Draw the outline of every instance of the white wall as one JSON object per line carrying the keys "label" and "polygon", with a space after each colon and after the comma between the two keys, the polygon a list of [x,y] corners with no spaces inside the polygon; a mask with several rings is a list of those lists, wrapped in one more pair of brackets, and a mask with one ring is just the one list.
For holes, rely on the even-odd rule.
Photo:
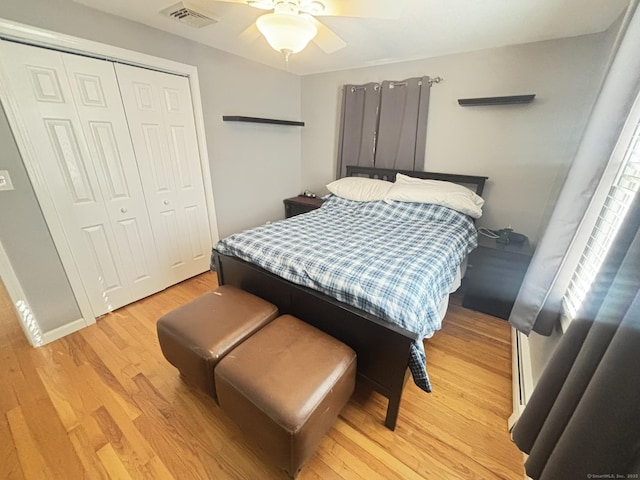
{"label": "white wall", "polygon": [[[152,28],[87,8],[67,0],[1,0],[0,17],[6,19],[161,57],[196,66],[198,70],[219,232],[221,236],[284,216],[282,199],[297,194],[301,189],[301,128],[234,124],[222,122],[222,115],[238,115],[292,119],[300,119],[300,80],[297,76],[240,58]],[[39,270],[22,268],[30,264],[29,252],[53,252],[53,243],[39,210],[32,207],[37,201],[32,191],[26,186],[9,199],[8,195],[0,195],[0,210],[13,209],[12,221],[2,225],[3,236],[8,235],[10,244],[29,246],[29,250],[9,252],[11,262],[17,272],[30,272],[48,280],[51,284],[69,286],[66,276],[50,265],[42,263]],[[28,298],[39,296],[45,303],[60,302],[55,309],[60,312],[78,310],[73,298],[43,296],[39,289],[30,287],[32,281],[23,275],[19,280]],[[44,310],[37,316],[44,333],[79,317],[65,318]],[[40,227],[38,235],[25,235],[16,223],[25,216]]]}
{"label": "white wall", "polygon": [[[540,42],[394,64],[307,76],[302,78],[302,113],[307,124],[302,135],[303,162],[302,171],[302,188],[318,191],[335,176],[341,91],[342,84],[356,84],[426,75],[443,77],[444,81],[431,88],[425,170],[488,176],[483,217],[477,225],[498,228],[511,224],[515,230],[524,233],[535,243],[546,223],[550,205],[554,205],[561,184],[574,154],[587,118],[595,98],[610,45],[605,40],[605,33],[552,41]],[[529,105],[461,107],[456,103],[458,98],[510,95],[536,93],[536,99]]]}

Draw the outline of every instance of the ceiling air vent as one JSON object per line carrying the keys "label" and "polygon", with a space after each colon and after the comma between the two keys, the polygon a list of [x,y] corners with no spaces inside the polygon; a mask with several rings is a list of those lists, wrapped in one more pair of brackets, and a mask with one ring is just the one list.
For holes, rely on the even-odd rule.
{"label": "ceiling air vent", "polygon": [[218,20],[208,17],[203,14],[196,11],[192,8],[188,7],[182,2],[181,2],[159,11],[161,14],[180,22],[195,28],[201,28],[218,22]]}

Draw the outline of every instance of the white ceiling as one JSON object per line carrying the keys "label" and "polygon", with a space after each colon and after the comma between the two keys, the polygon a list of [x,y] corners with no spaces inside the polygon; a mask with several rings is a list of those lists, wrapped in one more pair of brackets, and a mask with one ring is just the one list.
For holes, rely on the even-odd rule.
{"label": "white ceiling", "polygon": [[[625,0],[378,0],[400,4],[400,17],[396,20],[322,16],[317,18],[347,42],[347,47],[328,55],[312,42],[303,52],[290,56],[289,72],[302,75],[404,61],[501,46],[574,36],[604,31],[622,14],[629,1]],[[287,69],[282,54],[271,49],[252,26],[258,16],[268,12],[247,5],[213,0],[187,0],[186,5],[215,19],[219,22],[197,30],[159,14],[161,10],[174,4],[179,0],[73,0],[78,3],[141,23],[280,69]],[[351,0],[321,0],[325,3],[349,2]]]}

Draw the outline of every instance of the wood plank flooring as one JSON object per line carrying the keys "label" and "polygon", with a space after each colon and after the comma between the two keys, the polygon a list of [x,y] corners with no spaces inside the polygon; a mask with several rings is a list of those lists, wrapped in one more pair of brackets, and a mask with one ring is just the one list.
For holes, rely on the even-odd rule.
{"label": "wood plank flooring", "polygon": [[[27,344],[4,288],[0,282],[0,479],[279,479],[287,476],[270,465],[269,460],[248,441],[211,399],[181,382],[175,369],[163,359],[158,345],[154,323],[162,314],[216,286],[216,275],[208,272],[108,315],[94,325],[36,350]],[[505,425],[511,412],[510,333],[507,322],[452,304],[442,330],[425,343],[434,392],[429,396],[408,380],[395,433],[382,426],[387,401],[379,395],[359,388],[322,444],[297,478],[301,479],[523,479],[522,456],[511,442]]]}

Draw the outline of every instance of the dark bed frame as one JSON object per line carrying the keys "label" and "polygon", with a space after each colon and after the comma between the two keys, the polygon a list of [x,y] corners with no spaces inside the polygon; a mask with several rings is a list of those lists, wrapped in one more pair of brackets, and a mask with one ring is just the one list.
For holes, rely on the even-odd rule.
{"label": "dark bed frame", "polygon": [[[389,399],[385,424],[391,430],[395,429],[403,388],[409,375],[408,366],[411,344],[418,339],[418,335],[309,288],[294,284],[246,261],[234,257],[223,255],[214,250],[213,256],[220,285],[227,284],[241,288],[277,305],[282,315],[288,313],[301,319],[349,345],[357,353],[357,368],[359,381],[363,381]],[[363,176],[394,181],[397,172],[419,178],[441,180],[472,186],[478,195],[482,194],[487,177],[427,172],[407,171],[366,167],[347,166],[347,176]]]}

